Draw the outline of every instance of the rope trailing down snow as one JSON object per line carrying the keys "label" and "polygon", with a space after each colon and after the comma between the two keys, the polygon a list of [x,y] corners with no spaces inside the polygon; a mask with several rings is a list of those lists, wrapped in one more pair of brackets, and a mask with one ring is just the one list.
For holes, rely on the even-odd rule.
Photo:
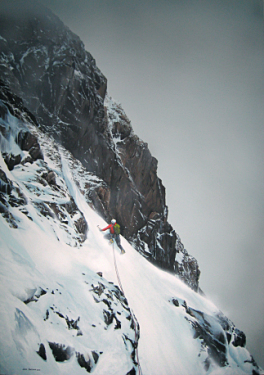
{"label": "rope trailing down snow", "polygon": [[[114,241],[113,244],[113,253],[115,269],[116,274],[118,282],[120,289],[124,296],[125,296],[124,290],[122,286],[121,280],[118,269],[116,259],[114,245]],[[138,330],[137,332],[137,326],[134,313],[133,313],[132,309],[130,309],[131,311],[132,323],[133,321],[135,332],[135,343],[137,339]],[[139,371],[139,375],[143,375],[141,369],[138,352],[138,344],[135,349],[137,361]],[[139,335],[138,336],[139,338]]]}

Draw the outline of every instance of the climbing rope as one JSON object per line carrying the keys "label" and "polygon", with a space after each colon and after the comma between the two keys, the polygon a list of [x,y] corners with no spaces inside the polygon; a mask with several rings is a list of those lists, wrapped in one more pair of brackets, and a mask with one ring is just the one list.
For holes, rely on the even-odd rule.
{"label": "climbing rope", "polygon": [[[113,244],[113,253],[115,269],[118,282],[120,289],[124,296],[125,297],[124,289],[123,289],[122,285],[121,280],[118,269],[116,259],[114,245],[114,241]],[[135,331],[135,344],[136,342],[138,343],[137,339],[137,335],[139,339],[139,336],[137,328],[137,324],[134,313],[133,313],[132,309],[130,309],[131,313],[131,316]],[[138,351],[138,345],[137,345],[135,349],[137,361],[139,373],[139,375],[142,375],[141,367],[140,365]]]}
{"label": "climbing rope", "polygon": [[116,259],[114,247],[114,240],[113,242],[113,253],[114,261],[115,269],[117,277],[118,282],[120,289],[122,292],[124,296],[125,296],[125,295],[122,285],[118,269]]}

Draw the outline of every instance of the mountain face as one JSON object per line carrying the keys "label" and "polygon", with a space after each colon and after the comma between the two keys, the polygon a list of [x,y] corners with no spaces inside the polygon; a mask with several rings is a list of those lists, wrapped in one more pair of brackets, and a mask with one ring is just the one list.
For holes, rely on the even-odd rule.
{"label": "mountain face", "polygon": [[[188,285],[197,290],[200,271],[196,260],[187,253],[174,229],[167,221],[168,211],[165,201],[165,189],[157,175],[157,160],[150,154],[147,144],[140,140],[134,133],[129,120],[120,105],[116,103],[106,94],[107,80],[97,67],[93,58],[85,49],[80,39],[74,34],[54,15],[47,9],[40,7],[36,1],[11,1],[0,14],[0,44],[1,56],[0,73],[2,79],[16,95],[22,98],[24,104],[33,115],[40,129],[51,136],[72,153],[74,157],[80,161],[85,169],[101,179],[102,183],[92,190],[88,198],[102,217],[109,221],[113,216],[120,223],[123,235],[134,244],[135,248],[149,259],[162,267],[178,274]],[[86,186],[83,191],[87,195]]]}
{"label": "mountain face", "polygon": [[115,244],[111,247],[97,227],[106,225],[105,221],[97,214],[89,197],[106,183],[85,168],[70,152],[36,126],[34,117],[23,104],[22,100],[14,94],[2,83],[0,93],[0,125],[1,143],[0,166],[0,249],[1,253],[0,276],[1,289],[0,298],[1,319],[0,362],[0,372],[4,374],[30,374],[34,371],[45,375],[56,374],[83,374],[87,372],[100,375],[169,374],[225,375],[260,374],[260,369],[246,348],[246,336],[228,318],[203,296],[190,288],[176,276],[153,265],[142,256],[122,237],[121,241],[126,253],[122,256]]}
{"label": "mountain face", "polygon": [[[196,259],[188,254],[178,235],[168,222],[168,210],[165,200],[165,189],[157,175],[157,161],[150,153],[147,145],[136,136],[122,107],[107,94],[107,81],[82,43],[58,18],[36,1],[9,1],[0,12],[0,154],[1,283],[4,287],[0,297],[2,315],[0,332],[5,332],[0,344],[1,361],[0,372],[7,374],[24,374],[33,367],[44,374],[60,373],[71,374],[90,372],[101,374],[141,374],[145,369],[148,374],[259,374],[259,368],[247,350],[245,334],[204,297],[197,293],[200,272]],[[113,216],[121,224],[122,242],[127,252],[116,263],[117,248],[112,249],[96,227],[106,225]],[[145,258],[169,272],[165,272],[149,263]]]}

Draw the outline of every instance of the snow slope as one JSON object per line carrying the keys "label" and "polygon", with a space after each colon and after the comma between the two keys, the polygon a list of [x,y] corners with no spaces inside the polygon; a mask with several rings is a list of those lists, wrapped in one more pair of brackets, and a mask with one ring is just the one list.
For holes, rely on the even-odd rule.
{"label": "snow slope", "polygon": [[[1,328],[0,353],[0,373],[8,375],[21,374],[84,374],[88,371],[100,375],[142,374],[146,375],[199,374],[230,375],[259,373],[245,347],[233,344],[239,335],[232,323],[225,318],[221,323],[221,314],[214,304],[188,287],[176,277],[154,266],[138,253],[133,248],[124,238],[120,240],[127,253],[121,255],[117,246],[110,245],[98,228],[107,225],[90,206],[78,187],[83,185],[75,163],[68,152],[28,124],[22,124],[39,136],[38,137],[45,159],[18,165],[10,172],[0,154],[0,167],[7,177],[27,199],[23,210],[18,206],[8,207],[18,228],[13,227],[1,214],[0,219],[0,244],[1,258],[0,273],[1,291],[0,296]],[[44,216],[37,208],[36,203],[58,202],[67,203],[71,196],[88,223],[87,239],[82,243],[76,236],[73,219],[68,217],[63,226],[56,216]],[[15,140],[18,122],[9,114],[5,124],[6,128],[12,123],[13,127],[6,138],[1,137],[2,148],[20,152]],[[39,183],[36,176],[47,167],[56,174],[57,188]],[[223,368],[214,361],[212,337],[225,348],[227,361]],[[97,182],[95,177],[88,174],[82,177]],[[140,328],[139,341],[135,327],[138,321]],[[201,334],[203,327],[207,333]],[[229,327],[223,328],[228,323]]]}

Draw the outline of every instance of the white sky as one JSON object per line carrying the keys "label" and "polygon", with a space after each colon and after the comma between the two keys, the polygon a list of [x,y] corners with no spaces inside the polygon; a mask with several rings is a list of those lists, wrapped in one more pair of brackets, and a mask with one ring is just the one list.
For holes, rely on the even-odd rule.
{"label": "white sky", "polygon": [[121,103],[129,118],[136,134],[149,144],[150,151],[159,161],[158,174],[166,188],[169,220],[179,235],[189,253],[197,258],[202,272],[200,282],[202,289],[247,336],[247,346],[259,364],[264,367],[263,349],[264,345],[263,246],[264,221],[263,176],[264,107],[263,34],[263,12],[261,0],[173,0],[156,1],[86,0],[43,0],[62,20],[73,31],[83,40],[87,49],[96,60],[98,66],[107,78],[109,95]]}

